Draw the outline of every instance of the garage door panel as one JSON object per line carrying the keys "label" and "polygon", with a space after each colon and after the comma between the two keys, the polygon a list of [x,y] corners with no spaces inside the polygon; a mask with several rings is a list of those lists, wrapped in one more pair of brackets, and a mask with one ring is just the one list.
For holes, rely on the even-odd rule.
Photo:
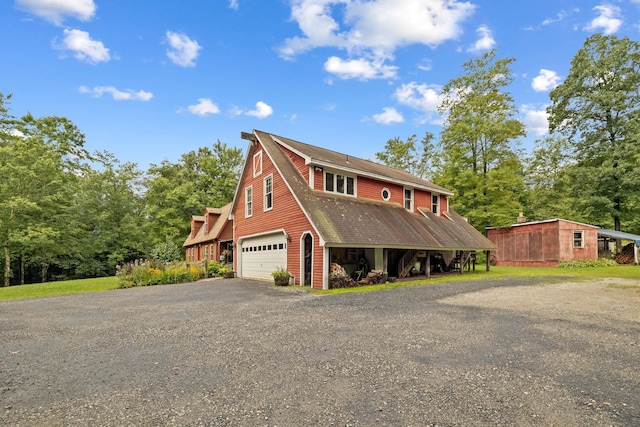
{"label": "garage door panel", "polygon": [[245,239],[242,243],[242,269],[241,273],[243,277],[260,278],[268,279],[271,278],[271,272],[275,270],[279,267],[286,267],[286,253],[287,243],[283,233],[275,233],[273,234]]}

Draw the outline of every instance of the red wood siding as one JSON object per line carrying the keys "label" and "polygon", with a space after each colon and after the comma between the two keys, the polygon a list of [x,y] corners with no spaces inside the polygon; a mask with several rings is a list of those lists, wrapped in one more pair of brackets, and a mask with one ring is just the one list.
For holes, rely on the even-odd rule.
{"label": "red wood siding", "polygon": [[284,147],[281,147],[282,151],[286,153],[291,160],[295,166],[300,172],[306,181],[309,182],[309,166],[305,164],[305,160],[297,154],[289,150]]}
{"label": "red wood siding", "polygon": [[[499,265],[510,266],[535,266],[539,267],[554,266],[559,262],[581,259],[597,259],[597,227],[578,224],[563,220],[558,221],[543,222],[498,229],[491,229],[487,230],[487,237],[499,247],[495,253]],[[573,231],[584,231],[585,248],[573,248]]]}
{"label": "red wood siding", "polygon": [[[236,230],[235,237],[236,244],[241,237],[282,229],[291,237],[287,244],[287,269],[295,278],[296,284],[300,284],[301,250],[301,237],[304,232],[312,231],[314,245],[313,250],[314,259],[313,268],[313,287],[321,289],[323,276],[322,265],[322,248],[319,244],[319,239],[313,228],[269,158],[265,155],[263,159],[263,173],[254,179],[252,171],[244,171],[242,178],[241,190],[238,195],[238,200],[234,212],[234,221]],[[270,174],[273,174],[273,209],[265,212],[263,206],[263,179]],[[245,187],[253,185],[253,216],[245,219]],[[239,257],[235,256],[234,265],[237,270]],[[254,153],[252,152],[247,154],[252,157]]]}
{"label": "red wood siding", "polygon": [[423,190],[415,189],[414,192],[414,207],[417,213],[417,207],[428,209],[430,212],[432,207],[432,202],[431,193]]}
{"label": "red wood siding", "polygon": [[395,184],[387,183],[366,177],[358,176],[357,179],[357,197],[363,199],[368,199],[376,201],[383,201],[381,193],[384,188],[388,188],[391,194],[389,202],[401,205],[404,203],[403,186]]}
{"label": "red wood siding", "polygon": [[316,190],[323,191],[324,189],[324,172],[323,168],[314,168],[314,184],[313,188]]}

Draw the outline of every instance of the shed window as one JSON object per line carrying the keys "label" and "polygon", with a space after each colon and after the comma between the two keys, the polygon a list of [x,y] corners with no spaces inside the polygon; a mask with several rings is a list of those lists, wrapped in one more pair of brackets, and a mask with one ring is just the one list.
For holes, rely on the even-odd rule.
{"label": "shed window", "polygon": [[439,212],[439,195],[432,195],[432,212],[437,215]]}
{"label": "shed window", "polygon": [[576,248],[583,248],[584,246],[584,232],[582,231],[574,231],[573,236],[573,247]]}

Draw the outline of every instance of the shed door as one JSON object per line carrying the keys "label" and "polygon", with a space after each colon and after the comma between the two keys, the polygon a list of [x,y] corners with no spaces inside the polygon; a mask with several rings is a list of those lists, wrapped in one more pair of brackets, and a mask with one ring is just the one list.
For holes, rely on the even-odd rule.
{"label": "shed door", "polygon": [[265,279],[272,279],[271,272],[275,271],[278,267],[287,267],[287,240],[282,232],[242,240],[241,249],[241,277]]}

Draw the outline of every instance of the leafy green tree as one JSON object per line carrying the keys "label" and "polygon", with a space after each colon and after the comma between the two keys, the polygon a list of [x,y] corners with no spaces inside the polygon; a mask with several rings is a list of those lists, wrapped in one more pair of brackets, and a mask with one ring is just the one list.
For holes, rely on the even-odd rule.
{"label": "leafy green tree", "polygon": [[572,190],[572,185],[574,177],[573,166],[567,154],[568,142],[565,138],[549,136],[535,142],[535,146],[530,157],[526,159],[525,173],[526,197],[524,212],[530,220],[542,220],[554,218],[565,218],[584,222],[584,216],[574,208],[576,200]]}
{"label": "leafy green tree", "polygon": [[434,171],[435,147],[432,141],[434,136],[431,132],[426,132],[418,147],[415,134],[411,136],[404,141],[397,137],[387,140],[384,151],[375,153],[375,156],[378,161],[388,166],[409,172],[416,176],[426,179],[431,179]]}
{"label": "leafy green tree", "polygon": [[10,115],[7,103],[10,97],[0,96],[0,246],[4,255],[3,285],[8,287],[12,273],[11,262],[12,255],[28,256],[54,244],[60,236],[60,230],[55,227],[60,224],[53,220],[68,204],[70,197],[69,191],[86,155],[84,148],[84,136],[67,118],[53,117],[35,118],[29,114],[17,119]]}
{"label": "leafy green tree", "polygon": [[243,162],[242,149],[229,147],[218,140],[212,147],[202,147],[182,155],[178,163],[172,163],[166,160],[159,165],[151,165],[147,173],[146,186],[146,201],[149,233],[155,245],[170,240],[180,247],[190,230],[190,219],[192,215],[199,214],[207,207],[220,207],[230,202],[233,198],[237,182]]}
{"label": "leafy green tree", "polygon": [[142,191],[142,180],[143,174],[134,163],[127,162],[122,164],[109,153],[101,153],[99,157],[103,165],[101,170],[89,169],[81,176],[79,190],[74,209],[74,222],[79,228],[77,262],[75,269],[76,275],[84,277],[95,277],[115,274],[116,266],[139,258],[144,258],[150,247],[149,240],[145,233],[144,198]]}
{"label": "leafy green tree", "polygon": [[181,247],[170,241],[168,241],[157,245],[153,247],[149,255],[151,259],[160,261],[164,263],[169,263],[175,261],[181,260],[183,257],[183,252]]}
{"label": "leafy green tree", "polygon": [[440,147],[442,162],[439,167],[435,182],[454,191],[455,195],[451,203],[453,208],[466,217],[481,232],[488,226],[500,226],[512,223],[521,209],[520,197],[524,190],[523,171],[517,147],[517,138],[525,135],[524,125],[514,117],[518,112],[512,97],[505,89],[513,80],[510,66],[515,60],[511,58],[497,59],[495,49],[475,59],[471,59],[463,65],[464,75],[453,79],[445,85],[442,92],[443,100],[438,111],[446,117],[440,137]]}
{"label": "leafy green tree", "polygon": [[572,60],[570,69],[565,81],[550,92],[551,104],[548,108],[550,130],[566,137],[570,144],[569,154],[575,163],[575,178],[573,189],[577,196],[581,209],[592,223],[612,226],[617,230],[621,230],[621,224],[635,221],[640,191],[640,145],[638,140],[640,133],[640,44],[626,37],[621,39],[613,35],[595,34],[588,38]]}

